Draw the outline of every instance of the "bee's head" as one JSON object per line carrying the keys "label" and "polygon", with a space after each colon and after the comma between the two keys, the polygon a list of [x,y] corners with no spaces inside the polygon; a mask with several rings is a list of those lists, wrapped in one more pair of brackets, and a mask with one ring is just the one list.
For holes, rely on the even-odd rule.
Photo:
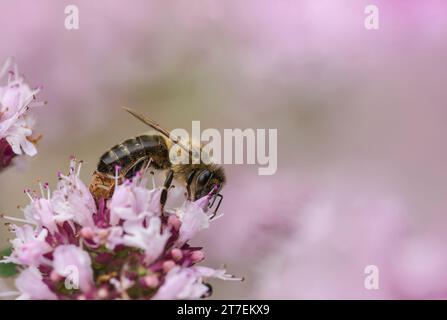
{"label": "bee's head", "polygon": [[195,179],[195,184],[194,201],[214,191],[215,194],[219,193],[225,183],[225,175],[222,167],[218,166],[210,166],[212,167],[207,166],[200,169],[195,173],[196,178]]}

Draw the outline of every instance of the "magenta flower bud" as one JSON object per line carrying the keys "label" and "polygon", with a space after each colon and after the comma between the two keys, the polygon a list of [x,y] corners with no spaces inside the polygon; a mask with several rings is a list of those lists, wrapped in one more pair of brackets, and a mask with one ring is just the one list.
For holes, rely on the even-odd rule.
{"label": "magenta flower bud", "polygon": [[11,145],[7,142],[5,138],[1,139],[0,140],[0,170],[7,167],[9,165],[16,154],[13,151]]}
{"label": "magenta flower bud", "polygon": [[144,282],[147,287],[152,289],[157,288],[159,284],[159,280],[157,276],[153,275],[149,275],[145,277],[144,278]]}
{"label": "magenta flower bud", "polygon": [[81,236],[86,239],[92,239],[94,237],[94,233],[92,229],[93,228],[87,227],[85,227],[81,229]]}
{"label": "magenta flower bud", "polygon": [[183,257],[183,255],[182,250],[178,249],[179,248],[175,248],[171,250],[171,254],[172,258],[176,261],[180,261]]}
{"label": "magenta flower bud", "polygon": [[204,252],[200,250],[197,250],[192,252],[190,257],[193,263],[196,263],[202,261],[205,257],[205,256]]}
{"label": "magenta flower bud", "polygon": [[50,277],[51,281],[56,282],[61,281],[59,280],[64,279],[54,270],[50,273]]}
{"label": "magenta flower bud", "polygon": [[170,271],[171,269],[175,267],[175,265],[176,265],[174,261],[170,260],[164,262],[162,268],[163,266],[163,271],[166,273]]}

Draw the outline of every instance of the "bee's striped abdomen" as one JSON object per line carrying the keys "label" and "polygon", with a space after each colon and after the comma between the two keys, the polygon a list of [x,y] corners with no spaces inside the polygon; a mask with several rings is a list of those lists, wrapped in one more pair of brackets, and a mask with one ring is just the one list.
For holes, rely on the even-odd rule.
{"label": "bee's striped abdomen", "polygon": [[160,136],[155,134],[153,135],[144,135],[129,139],[115,146],[101,156],[100,160],[97,167],[97,171],[103,173],[114,174],[115,166],[120,166],[124,172],[128,172],[127,177],[131,176],[139,170],[150,159],[152,159],[151,166],[157,169],[166,168],[169,164],[169,152],[165,140]]}

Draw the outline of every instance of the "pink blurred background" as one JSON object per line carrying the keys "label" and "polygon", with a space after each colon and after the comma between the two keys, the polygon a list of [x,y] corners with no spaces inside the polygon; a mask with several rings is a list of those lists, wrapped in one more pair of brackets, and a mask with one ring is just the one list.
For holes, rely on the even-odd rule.
{"label": "pink blurred background", "polygon": [[[13,55],[30,84],[45,86],[38,98],[49,101],[46,107],[35,111],[37,130],[44,135],[35,158],[29,160],[25,170],[10,169],[0,175],[0,212],[21,216],[16,206],[27,202],[22,189],[36,186],[38,178],[54,185],[57,170],[65,170],[72,154],[85,161],[82,176],[88,182],[101,153],[116,143],[145,131],[145,127],[122,112],[120,105],[131,106],[149,115],[168,128],[190,128],[192,120],[200,120],[202,125],[211,128],[278,128],[278,172],[272,176],[258,176],[255,166],[226,165],[229,182],[224,191],[223,216],[193,244],[203,245],[208,253],[207,264],[213,267],[225,262],[231,272],[247,278],[242,284],[214,282],[214,298],[285,298],[289,299],[326,298],[392,299],[405,298],[447,298],[447,144],[447,93],[444,87],[447,79],[447,5],[445,1],[385,0],[201,1],[0,1],[0,60]],[[68,31],[64,26],[64,7],[70,4],[79,6],[80,29]],[[380,270],[380,290],[365,290],[364,267],[375,264]],[[364,28],[365,8],[370,3],[379,7],[380,29],[369,31]],[[0,243],[6,246],[8,234],[2,225]]]}

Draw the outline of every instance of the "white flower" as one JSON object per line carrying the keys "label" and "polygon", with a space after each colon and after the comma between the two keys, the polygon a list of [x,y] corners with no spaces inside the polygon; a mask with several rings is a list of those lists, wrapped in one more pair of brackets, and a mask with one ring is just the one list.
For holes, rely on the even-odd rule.
{"label": "white flower", "polygon": [[139,218],[145,216],[159,216],[161,213],[160,203],[159,198],[160,200],[161,189],[154,189],[150,190],[144,187],[138,186],[139,181],[136,178],[134,182],[127,182],[117,187],[114,192],[109,204],[111,217],[111,224],[116,225],[121,220],[130,220]]}
{"label": "white flower", "polygon": [[[30,87],[19,74],[16,65],[14,65],[14,72],[10,73],[7,84],[0,88],[0,139],[5,138],[16,154],[22,154],[22,149],[27,155],[34,156],[37,152],[35,146],[28,139],[32,134],[32,122],[26,113],[30,107],[39,105],[39,103],[32,103],[33,98],[39,91],[39,89],[32,90]],[[0,73],[0,77],[3,77],[12,62],[9,59],[4,65]]]}
{"label": "white flower", "polygon": [[46,227],[51,234],[57,232],[57,225],[69,220],[74,216],[65,213],[57,214],[53,211],[52,201],[46,198],[33,198],[30,204],[26,206],[24,210],[25,218],[30,221],[36,223],[40,227]]}
{"label": "white flower", "polygon": [[33,143],[29,141],[26,137],[32,136],[32,130],[28,126],[27,120],[23,118],[17,119],[13,126],[10,127],[6,134],[5,133],[7,142],[11,145],[13,151],[17,154],[22,154],[22,149],[25,154],[30,156],[34,156],[37,152],[37,151]]}
{"label": "white flower", "polygon": [[91,260],[88,253],[75,245],[61,245],[54,250],[53,257],[53,263],[54,269],[60,276],[67,277],[75,277],[72,279],[75,283],[77,281],[80,289],[84,292],[86,292],[92,288],[93,284],[93,271],[91,267]]}
{"label": "white flower", "polygon": [[96,205],[94,200],[86,185],[82,181],[79,177],[80,167],[81,169],[81,162],[77,168],[74,160],[73,159],[71,162],[69,175],[67,176],[60,174],[60,179],[58,183],[57,188],[53,195],[52,201],[54,213],[61,216],[72,217],[75,222],[82,226],[94,226],[93,215],[96,211]]}
{"label": "white flower", "polygon": [[[171,234],[168,230],[161,231],[161,221],[159,217],[152,217],[150,218],[143,218],[135,220],[128,220],[123,224],[123,228],[126,233],[127,234],[123,236],[124,244],[144,250],[146,258],[146,263],[151,263],[157,259],[163,251],[166,244]],[[144,227],[143,222],[144,220],[148,223],[147,227]]]}
{"label": "white flower", "polygon": [[52,251],[52,248],[45,240],[48,234],[47,229],[42,229],[37,235],[33,228],[29,225],[25,225],[22,227],[14,226],[14,230],[16,234],[16,238],[11,241],[14,250],[12,254],[1,262],[13,262],[13,263],[37,267],[43,260],[43,255]]}
{"label": "white flower", "polygon": [[208,292],[209,288],[201,282],[199,275],[188,268],[174,267],[176,268],[171,269],[167,275],[164,283],[159,289],[153,299],[156,300],[179,299],[198,299]]}
{"label": "white flower", "polygon": [[123,243],[123,228],[119,226],[113,226],[108,228],[88,227],[84,227],[81,231],[81,235],[85,238],[91,240],[96,245],[105,245],[108,250],[114,250],[116,246]]}
{"label": "white flower", "polygon": [[207,285],[203,284],[203,278],[215,277],[224,280],[235,280],[239,281],[243,279],[233,277],[232,275],[228,275],[224,269],[214,269],[206,267],[202,267],[192,266],[194,267],[187,268],[175,267],[170,270],[165,279],[164,284],[159,289],[153,299],[163,300],[168,299],[198,299],[204,296],[208,292],[209,288]]}
{"label": "white flower", "polygon": [[111,199],[109,204],[110,210],[110,221],[112,225],[117,225],[120,219],[128,219],[137,218],[136,205],[136,200],[135,195],[133,192],[133,186],[129,183],[124,183],[116,187],[113,195]]}
{"label": "white flower", "polygon": [[179,232],[179,237],[177,241],[177,245],[180,246],[190,239],[194,237],[198,232],[209,227],[209,217],[199,205],[194,202],[187,202],[179,212],[181,224]]}
{"label": "white flower", "polygon": [[40,300],[54,300],[58,298],[48,287],[43,281],[41,273],[35,267],[31,267],[26,269],[20,273],[15,282],[17,288],[22,294],[16,299],[21,300],[27,300],[31,299]]}

